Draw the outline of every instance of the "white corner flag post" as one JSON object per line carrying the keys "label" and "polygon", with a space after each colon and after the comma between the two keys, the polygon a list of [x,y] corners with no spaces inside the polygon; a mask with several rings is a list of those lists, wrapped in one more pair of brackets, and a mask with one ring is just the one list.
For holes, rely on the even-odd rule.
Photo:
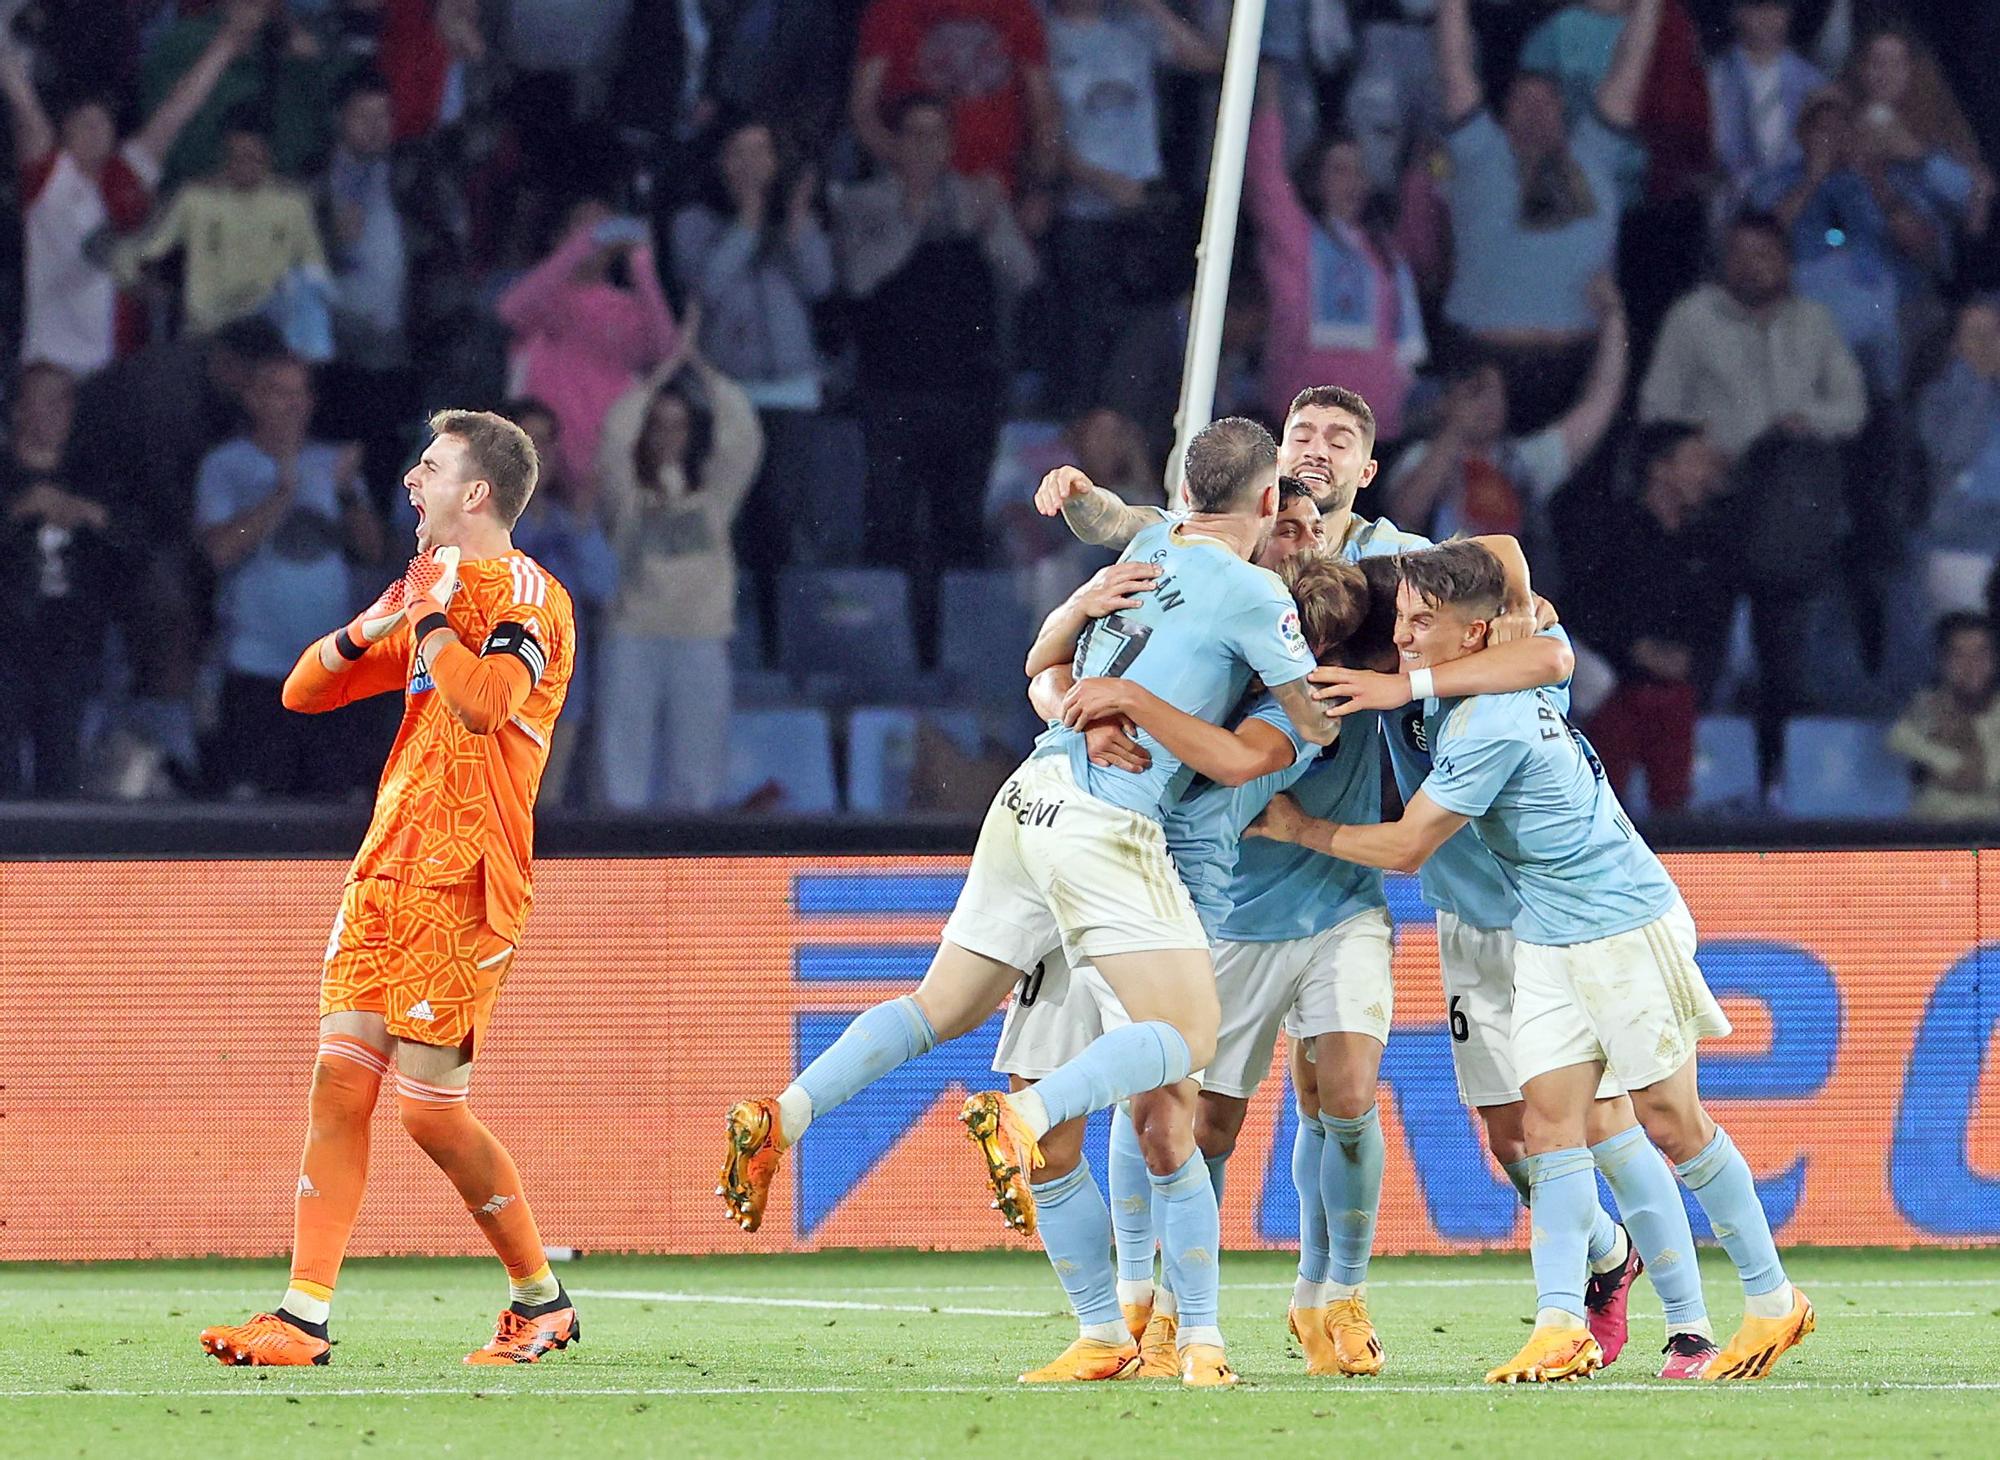
{"label": "white corner flag post", "polygon": [[1200,240],[1173,455],[1167,470],[1168,495],[1172,505],[1182,505],[1181,482],[1184,453],[1192,436],[1212,419],[1223,326],[1240,206],[1249,129],[1258,71],[1266,0],[1234,0]]}

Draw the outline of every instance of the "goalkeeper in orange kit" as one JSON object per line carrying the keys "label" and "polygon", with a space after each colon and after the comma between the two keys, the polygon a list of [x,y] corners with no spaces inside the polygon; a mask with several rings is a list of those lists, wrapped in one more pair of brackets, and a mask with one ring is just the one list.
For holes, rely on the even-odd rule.
{"label": "goalkeeper in orange kit", "polygon": [[201,1332],[202,1348],[227,1365],[325,1364],[332,1293],[365,1186],[372,1112],[384,1081],[393,1079],[402,1125],[451,1181],[508,1271],[512,1295],[490,1343],[466,1357],[469,1363],[528,1363],[581,1338],[576,1312],[550,1268],[513,1159],[467,1106],[473,1062],[529,912],[533,804],[573,664],[574,624],[568,592],[511,543],[510,532],[536,486],[535,447],[516,425],[491,413],[448,411],[431,418],[432,441],[404,480],[419,517],[417,554],[404,578],[347,626],[307,648],[283,687],[288,709],[317,714],[375,694],[404,691],[406,710],[380,784],[372,823],[352,866],[325,955],[320,1005],[322,1034],[311,1084],[308,1130],[298,1179],[291,1282],[276,1311]]}

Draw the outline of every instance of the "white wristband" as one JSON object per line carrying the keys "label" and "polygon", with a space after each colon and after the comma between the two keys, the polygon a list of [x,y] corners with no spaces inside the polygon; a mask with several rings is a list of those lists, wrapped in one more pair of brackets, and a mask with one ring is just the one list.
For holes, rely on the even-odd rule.
{"label": "white wristband", "polygon": [[1409,678],[1412,700],[1421,702],[1435,697],[1433,674],[1431,668],[1423,668],[1409,672]]}

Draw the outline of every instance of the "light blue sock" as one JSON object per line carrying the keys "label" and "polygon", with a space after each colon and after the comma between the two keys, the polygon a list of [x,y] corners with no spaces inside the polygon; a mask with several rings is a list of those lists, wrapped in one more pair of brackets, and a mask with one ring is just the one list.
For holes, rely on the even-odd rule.
{"label": "light blue sock", "polygon": [[1112,1240],[1110,1213],[1086,1159],[1073,1171],[1051,1182],[1034,1186],[1039,1236],[1081,1325],[1123,1324],[1115,1287],[1115,1273],[1110,1256]]}
{"label": "light blue sock", "polygon": [[1645,1264],[1647,1274],[1663,1304],[1669,1334],[1707,1317],[1691,1228],[1671,1169],[1637,1125],[1591,1147],[1593,1159],[1611,1188],[1632,1241]]}
{"label": "light blue sock", "polygon": [[1152,1188],[1161,1199],[1163,1251],[1167,1252],[1182,1330],[1216,1327],[1219,1299],[1219,1265],[1220,1225],[1213,1188],[1198,1151],[1178,1170],[1169,1176],[1149,1175]]}
{"label": "light blue sock", "polygon": [[1225,1173],[1229,1155],[1203,1158],[1218,1208],[1222,1205],[1225,1183]]}
{"label": "light blue sock", "polygon": [[1162,1021],[1148,1021],[1124,1026],[1101,1035],[1082,1052],[1032,1087],[1047,1114],[1050,1129],[1072,1119],[1083,1117],[1134,1096],[1186,1079],[1192,1068],[1188,1044],[1176,1028]]}
{"label": "light blue sock", "polygon": [[1157,1228],[1154,1221],[1154,1197],[1136,1131],[1125,1109],[1113,1110],[1108,1150],[1112,1221],[1117,1253],[1118,1278],[1130,1282],[1149,1281],[1153,1278]]}
{"label": "light blue sock", "polygon": [[1583,1296],[1587,1266],[1586,1252],[1593,1223],[1593,1212],[1599,1210],[1593,1165],[1588,1150],[1580,1146],[1529,1157],[1532,1224],[1532,1264],[1538,1291],[1538,1311],[1557,1309],[1581,1319],[1585,1312]]}
{"label": "light blue sock", "polygon": [[1320,1183],[1326,1134],[1318,1116],[1301,1110],[1292,1155],[1292,1173],[1299,1204],[1299,1277],[1312,1284],[1327,1280],[1330,1258],[1330,1234]]}
{"label": "light blue sock", "polygon": [[[889,1073],[934,1048],[937,1036],[914,998],[903,996],[877,1005],[861,1013],[831,1045],[802,1071],[793,1083],[811,1099],[813,1117],[823,1116]],[[788,1131],[794,1140],[803,1131]]]}
{"label": "light blue sock", "polygon": [[1352,1286],[1365,1282],[1380,1202],[1384,1153],[1378,1110],[1372,1106],[1363,1115],[1352,1118],[1331,1117],[1322,1112],[1320,1122],[1326,1134],[1319,1182],[1331,1239],[1332,1258],[1329,1276],[1334,1282]]}
{"label": "light blue sock", "polygon": [[1532,1158],[1524,1158],[1523,1160],[1503,1165],[1503,1170],[1519,1194],[1524,1205],[1531,1205],[1532,1198],[1531,1189]]}
{"label": "light blue sock", "polygon": [[1693,1159],[1675,1169],[1702,1207],[1715,1235],[1735,1265],[1747,1295],[1753,1297],[1779,1290],[1788,1283],[1748,1165],[1724,1130],[1718,1128],[1712,1141]]}

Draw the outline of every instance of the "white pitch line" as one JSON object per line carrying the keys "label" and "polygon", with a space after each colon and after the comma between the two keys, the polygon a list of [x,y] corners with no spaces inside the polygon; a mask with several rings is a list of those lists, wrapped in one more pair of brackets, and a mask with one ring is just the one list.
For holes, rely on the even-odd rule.
{"label": "white pitch line", "polygon": [[877,1312],[993,1317],[1044,1318],[1062,1316],[1053,1309],[1018,1309],[917,1304],[887,1304],[852,1301],[755,1295],[633,1290],[599,1290],[581,1288],[570,1290],[574,1297],[674,1304],[721,1305],[790,1308],[836,1311]]}
{"label": "white pitch line", "polygon": [[[1010,1384],[904,1385],[892,1389],[853,1385],[745,1385],[682,1387],[491,1388],[476,1390],[459,1387],[293,1388],[281,1382],[252,1388],[149,1390],[127,1389],[0,1389],[0,1398],[138,1398],[161,1399],[261,1398],[408,1397],[454,1396],[487,1399],[560,1399],[582,1397],[675,1397],[935,1394],[1102,1394],[1104,1390],[1095,1385],[1017,1385]],[[1476,1382],[1450,1384],[1382,1383],[1327,1385],[1257,1383],[1253,1378],[1232,1395],[1306,1396],[1353,1401],[1375,1395],[1491,1394],[1502,1387],[1521,1391],[1542,1386],[1499,1386]],[[1779,1391],[1829,1393],[1875,1391],[1962,1393],[2000,1391],[2000,1381],[1765,1381],[1755,1384],[1754,1393]],[[1596,1379],[1560,1386],[1564,1393],[1714,1394],[1718,1386],[1699,1384],[1609,1382]],[[1143,1389],[1148,1395],[1168,1392],[1150,1384]],[[1749,1386],[1728,1386],[1739,1393]]]}

